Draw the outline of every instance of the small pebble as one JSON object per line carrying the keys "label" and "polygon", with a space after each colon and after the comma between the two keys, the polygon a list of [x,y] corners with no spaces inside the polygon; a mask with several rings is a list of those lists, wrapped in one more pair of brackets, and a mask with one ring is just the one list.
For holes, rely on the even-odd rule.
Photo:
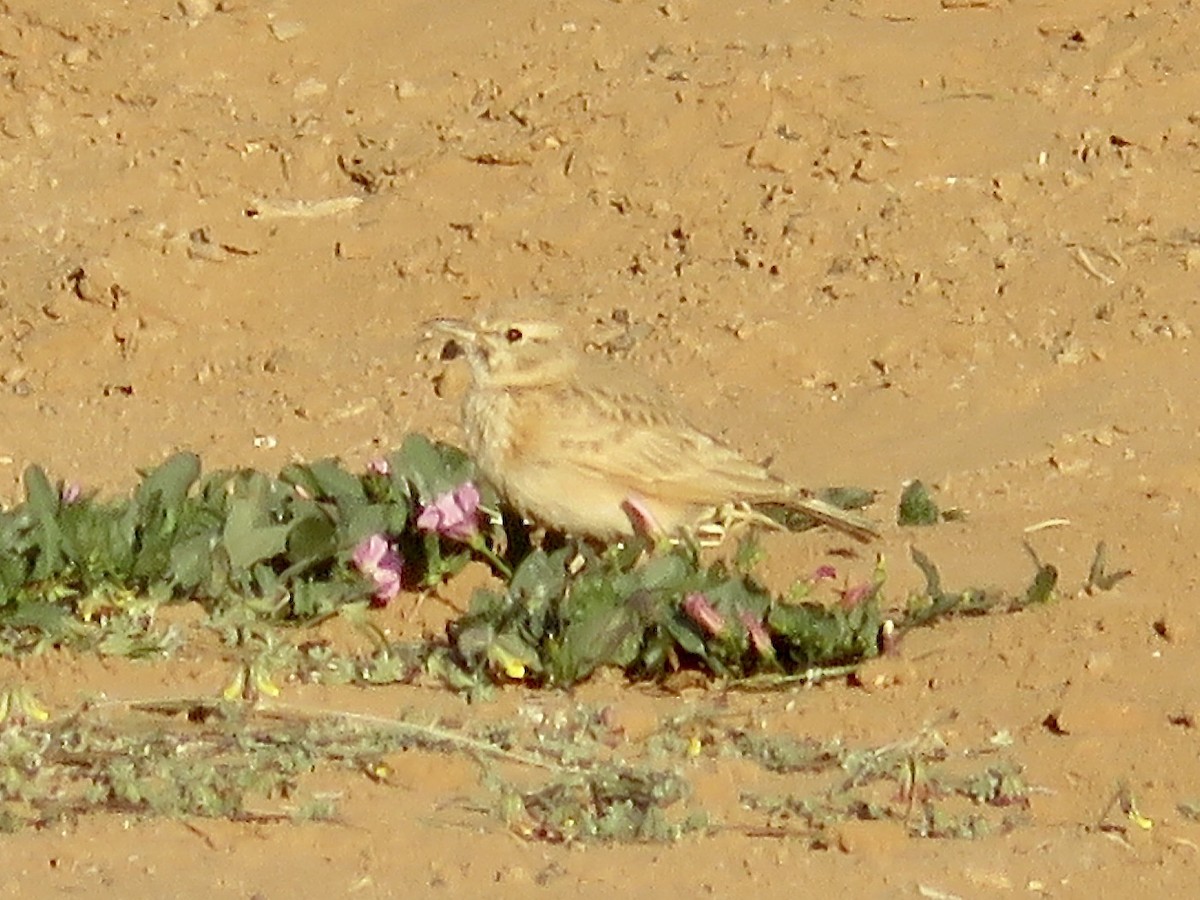
{"label": "small pebble", "polygon": [[272,34],[278,41],[285,42],[293,39],[306,32],[306,25],[300,22],[285,20],[277,20],[272,22],[268,25]]}
{"label": "small pebble", "polygon": [[211,14],[215,8],[212,0],[179,0],[178,6],[183,15],[191,22],[195,23]]}
{"label": "small pebble", "polygon": [[296,86],[293,91],[294,100],[301,101],[324,95],[328,91],[328,87],[326,83],[314,78],[307,78]]}

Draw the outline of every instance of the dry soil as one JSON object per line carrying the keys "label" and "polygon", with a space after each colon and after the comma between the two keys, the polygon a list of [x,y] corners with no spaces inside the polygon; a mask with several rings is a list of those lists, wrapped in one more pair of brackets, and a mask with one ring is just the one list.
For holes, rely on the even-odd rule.
{"label": "dry soil", "polygon": [[[960,620],[914,635],[859,683],[726,700],[749,715],[817,738],[881,744],[933,730],[953,748],[1006,735],[1036,790],[1026,825],[980,841],[921,841],[883,824],[848,828],[835,850],[731,830],[669,846],[577,848],[526,842],[494,824],[448,825],[432,814],[446,798],[475,788],[470,765],[415,754],[388,785],[345,777],[340,825],[260,825],[89,818],[55,830],[4,837],[0,890],[11,896],[163,897],[450,896],[501,890],[527,896],[1158,896],[1187,894],[1198,882],[1200,827],[1177,808],[1200,797],[1196,540],[1199,523],[1193,335],[1200,264],[1200,12],[1190,0],[912,0],[625,0],[369,0],[337,5],[317,0],[2,0],[0,13],[0,496],[14,501],[27,463],[104,491],[127,490],[138,468],[190,447],[210,466],[278,466],[335,454],[358,466],[414,430],[455,441],[460,372],[420,342],[422,320],[530,306],[567,324],[591,352],[613,352],[668,386],[705,426],[806,485],[851,483],[881,489],[877,518],[888,519],[904,479],[921,477],[969,518],[922,532],[888,525],[881,546],[902,593],[909,543],[933,556],[950,584],[1023,585],[1032,571],[1025,544],[1063,570],[1061,600],[1014,616]],[[217,692],[225,663],[198,650],[167,662],[130,664],[53,653],[12,670],[53,707],[99,691],[114,697]],[[508,689],[497,704],[556,706],[585,701],[661,717],[712,697],[661,695],[607,680],[570,697]],[[465,702],[433,686],[325,693],[295,686],[296,701],[471,716]],[[783,582],[821,562],[833,538],[812,533],[770,541],[770,575]],[[1109,594],[1077,594],[1099,540],[1135,575]],[[406,618],[404,597],[379,619],[396,636],[438,628],[437,602]],[[738,778],[708,765],[712,813],[737,821]],[[1105,808],[1121,788],[1137,799],[1139,823]]]}

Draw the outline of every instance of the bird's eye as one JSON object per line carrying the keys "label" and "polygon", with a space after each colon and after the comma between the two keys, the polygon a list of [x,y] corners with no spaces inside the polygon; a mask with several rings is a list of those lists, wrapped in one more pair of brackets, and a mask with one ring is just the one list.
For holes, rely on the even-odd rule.
{"label": "bird's eye", "polygon": [[505,333],[505,338],[510,344],[514,344],[522,340],[524,336],[520,329],[514,327],[508,329]]}

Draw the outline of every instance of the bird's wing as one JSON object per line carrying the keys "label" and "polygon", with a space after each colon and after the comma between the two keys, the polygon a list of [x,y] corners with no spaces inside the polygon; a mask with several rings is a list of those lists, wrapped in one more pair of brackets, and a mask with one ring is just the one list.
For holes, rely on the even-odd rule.
{"label": "bird's wing", "polygon": [[533,417],[553,417],[553,427],[527,427],[522,430],[533,438],[524,442],[532,461],[573,466],[589,477],[600,478],[624,485],[630,493],[680,504],[716,505],[732,500],[781,500],[789,494],[786,486],[763,468],[690,425],[677,411],[657,398],[611,388],[573,386],[554,397],[525,406]]}

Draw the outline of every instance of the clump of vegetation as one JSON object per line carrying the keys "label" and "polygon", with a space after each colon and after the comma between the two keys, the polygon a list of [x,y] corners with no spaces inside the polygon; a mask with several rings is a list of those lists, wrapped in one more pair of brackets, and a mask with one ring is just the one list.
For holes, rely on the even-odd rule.
{"label": "clump of vegetation", "polygon": [[[332,460],[288,466],[275,476],[248,469],[203,474],[197,457],[181,453],[147,473],[129,497],[105,500],[49,479],[36,465],[26,470],[24,502],[0,513],[0,655],[21,655],[61,646],[129,657],[169,654],[183,638],[172,629],[156,630],[155,614],[165,603],[200,603],[234,666],[220,698],[95,704],[52,718],[26,687],[0,692],[0,829],[40,826],[97,810],[149,816],[207,816],[268,821],[334,817],[331,799],[303,791],[307,773],[334,765],[385,779],[389,752],[464,753],[479,761],[494,797],[486,809],[525,839],[558,842],[668,840],[729,825],[694,804],[690,769],[711,756],[735,756],[786,782],[776,794],[743,793],[749,833],[800,833],[825,846],[839,821],[868,818],[900,822],[914,836],[975,836],[1011,826],[1026,800],[1018,766],[978,754],[955,757],[934,742],[857,751],[832,743],[790,741],[711,721],[670,722],[634,747],[594,715],[569,718],[559,734],[509,725],[492,728],[290,710],[276,699],[287,680],[368,685],[432,679],[473,695],[505,682],[562,689],[611,667],[632,680],[664,681],[687,669],[739,689],[773,689],[848,673],[893,646],[904,632],[951,616],[1017,609],[1054,600],[1059,571],[1032,554],[1035,576],[1023,591],[946,590],[936,565],[917,550],[912,559],[925,575],[925,589],[888,606],[883,558],[871,576],[855,585],[827,564],[801,578],[783,595],[772,594],[754,573],[763,553],[751,534],[721,559],[685,539],[671,544],[643,538],[608,547],[535,536],[476,475],[462,451],[412,435],[396,452],[355,474]],[[474,559],[496,575],[438,640],[391,642],[374,622],[375,610],[408,591],[434,591]],[[338,650],[303,630],[336,615],[358,625],[369,640],[361,653]],[[1130,573],[1109,571],[1100,545],[1085,589],[1107,591]],[[929,497],[906,492],[916,522],[943,519]],[[542,773],[537,784],[511,782],[499,770],[515,765]],[[869,492],[842,489],[825,498],[849,507],[870,501]],[[780,523],[794,530],[812,526],[802,517]]]}
{"label": "clump of vegetation", "polygon": [[[151,631],[153,612],[161,603],[187,600],[204,604],[217,619],[299,624],[338,614],[358,617],[395,599],[402,589],[431,590],[475,559],[488,563],[504,587],[477,593],[465,615],[450,625],[445,641],[418,647],[381,644],[370,658],[352,665],[360,681],[403,680],[424,669],[465,690],[501,680],[560,687],[585,679],[601,667],[617,667],[633,679],[658,679],[681,668],[697,668],[722,679],[805,680],[854,666],[884,650],[897,635],[949,615],[1044,602],[1054,594],[1058,570],[1037,560],[1034,582],[1023,594],[945,590],[934,564],[917,551],[913,559],[926,575],[927,589],[890,620],[882,613],[883,566],[862,585],[835,587],[836,572],[827,565],[798,582],[788,596],[773,596],[753,574],[760,552],[752,537],[744,540],[731,561],[708,562],[690,541],[653,546],[647,538],[605,548],[583,543],[535,546],[526,524],[506,511],[488,486],[476,483],[472,462],[458,449],[411,435],[395,453],[354,474],[332,460],[290,465],[275,476],[252,470],[221,471],[202,476],[198,457],[180,453],[146,474],[129,498],[105,501],[65,484],[54,485],[36,465],[25,472],[26,501],[0,514],[0,652],[17,653],[65,643],[132,656],[169,650],[175,636]],[[337,679],[340,666],[311,646],[295,667]],[[1109,588],[1128,572],[1108,575],[1098,554],[1090,584]],[[866,503],[870,493],[844,489],[826,496],[847,506]],[[909,488],[901,507],[933,504]]]}
{"label": "clump of vegetation", "polygon": [[453,574],[468,560],[469,550],[442,555],[442,543],[415,527],[415,511],[468,478],[471,464],[460,452],[411,437],[396,453],[361,474],[350,473],[333,460],[287,467],[275,477],[254,470],[218,471],[202,477],[199,458],[182,452],[147,473],[129,498],[109,502],[83,494],[71,484],[54,488],[41,468],[32,465],[24,475],[26,502],[0,514],[0,607],[9,612],[47,601],[65,605],[83,616],[130,605],[188,598],[213,605],[246,604],[265,617],[309,619],[375,595],[379,585],[360,576],[369,540],[379,535],[413,566],[404,574],[408,584],[431,583]]}
{"label": "clump of vegetation", "polygon": [[742,803],[749,809],[767,817],[768,827],[779,833],[800,832],[816,847],[829,847],[836,839],[836,827],[845,821],[881,821],[897,823],[913,838],[979,838],[1012,830],[1024,820],[1029,804],[1029,791],[1019,766],[999,756],[993,748],[954,755],[933,734],[922,737],[891,746],[863,749],[840,746],[800,747],[798,751],[814,760],[794,770],[803,774],[804,789],[792,788],[782,794],[742,793]]}
{"label": "clump of vegetation", "polygon": [[[306,779],[315,771],[339,770],[386,783],[393,753],[466,756],[480,766],[481,793],[447,808],[483,812],[492,823],[528,841],[555,843],[670,842],[690,834],[733,828],[750,834],[799,835],[815,846],[829,846],[838,823],[867,818],[900,823],[915,837],[976,837],[1017,826],[1029,800],[1019,768],[995,747],[953,753],[934,735],[888,747],[856,748],[839,743],[766,736],[710,712],[666,720],[650,734],[634,741],[608,723],[604,712],[577,707],[560,712],[552,722],[527,717],[501,724],[428,721],[412,714],[387,717],[292,709],[282,704],[203,699],[86,704],[68,715],[49,717],[28,694],[13,690],[4,695],[0,737],[0,831],[44,827],[98,812],[145,817],[201,817],[260,822],[337,821],[337,798],[309,790]],[[695,799],[694,781],[725,759],[740,759],[762,770],[757,782],[778,783],[781,792],[769,795],[743,790],[740,802],[748,816],[725,822]]]}

